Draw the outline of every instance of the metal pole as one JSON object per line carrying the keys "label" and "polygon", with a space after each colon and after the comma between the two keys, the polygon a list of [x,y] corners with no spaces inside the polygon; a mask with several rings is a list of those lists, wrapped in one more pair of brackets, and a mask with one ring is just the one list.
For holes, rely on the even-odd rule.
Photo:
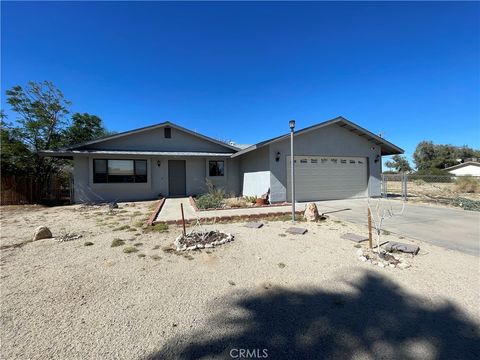
{"label": "metal pole", "polygon": [[369,243],[369,247],[371,250],[373,246],[372,243],[372,224],[371,211],[369,207],[368,209],[368,225]]}
{"label": "metal pole", "polygon": [[291,142],[291,186],[292,193],[291,195],[292,207],[292,222],[295,222],[295,191],[294,170],[294,128],[291,127],[291,134],[290,138]]}

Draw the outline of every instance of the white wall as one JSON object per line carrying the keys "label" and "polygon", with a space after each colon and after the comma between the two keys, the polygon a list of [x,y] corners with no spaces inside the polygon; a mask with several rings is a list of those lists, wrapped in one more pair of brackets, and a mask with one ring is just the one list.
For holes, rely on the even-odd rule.
{"label": "white wall", "polygon": [[473,176],[480,176],[480,166],[470,165],[468,165],[463,167],[449,171],[449,173],[454,175],[457,176],[464,176],[468,175]]}
{"label": "white wall", "polygon": [[242,196],[254,196],[259,197],[264,194],[268,192],[270,185],[270,171],[259,171],[255,172],[247,172],[243,174],[243,189]]}

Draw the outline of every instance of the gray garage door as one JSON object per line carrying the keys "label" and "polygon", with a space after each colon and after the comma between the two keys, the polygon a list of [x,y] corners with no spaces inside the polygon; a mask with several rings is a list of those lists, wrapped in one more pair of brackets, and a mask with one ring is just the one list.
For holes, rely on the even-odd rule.
{"label": "gray garage door", "polygon": [[[367,167],[366,158],[358,157],[338,157],[316,156],[295,156],[295,187],[296,201],[330,200],[363,197],[367,197]],[[287,197],[290,202],[291,195],[290,158],[288,155],[286,164],[287,168]]]}

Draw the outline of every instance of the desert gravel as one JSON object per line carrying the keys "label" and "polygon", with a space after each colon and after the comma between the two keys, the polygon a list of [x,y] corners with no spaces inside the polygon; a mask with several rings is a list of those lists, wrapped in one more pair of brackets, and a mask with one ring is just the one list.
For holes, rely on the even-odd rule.
{"label": "desert gravel", "polygon": [[[387,358],[474,358],[479,352],[480,297],[479,258],[389,234],[383,239],[418,244],[421,248],[420,255],[410,260],[410,269],[382,268],[360,262],[356,256],[355,244],[339,237],[348,232],[364,234],[365,228],[332,219],[319,223],[300,224],[309,230],[305,235],[284,234],[291,222],[268,222],[260,229],[245,228],[243,223],[208,225],[208,229],[218,229],[235,235],[234,241],[213,249],[177,254],[169,248],[182,229],[173,226],[163,233],[141,231],[140,223],[149,215],[153,202],[121,204],[114,214],[108,214],[107,208],[85,208],[78,205],[52,208],[34,207],[3,207],[1,215],[1,246],[17,244],[30,239],[37,225],[49,226],[55,237],[67,232],[83,235],[81,239],[60,243],[52,238],[2,250],[0,262],[1,318],[1,359],[132,359],[161,358],[234,358],[241,349],[264,350],[274,359],[307,358],[349,358],[364,359]],[[114,237],[125,240],[125,246],[110,247]],[[121,248],[135,245],[140,250],[126,255]]]}

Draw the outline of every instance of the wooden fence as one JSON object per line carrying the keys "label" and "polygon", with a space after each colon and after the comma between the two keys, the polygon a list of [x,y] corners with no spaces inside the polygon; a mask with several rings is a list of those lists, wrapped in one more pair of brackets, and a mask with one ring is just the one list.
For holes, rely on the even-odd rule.
{"label": "wooden fence", "polygon": [[10,205],[33,204],[39,203],[48,204],[66,204],[70,203],[71,193],[71,179],[65,177],[53,176],[47,184],[43,185],[38,184],[33,177],[13,175],[1,176],[0,205]]}

